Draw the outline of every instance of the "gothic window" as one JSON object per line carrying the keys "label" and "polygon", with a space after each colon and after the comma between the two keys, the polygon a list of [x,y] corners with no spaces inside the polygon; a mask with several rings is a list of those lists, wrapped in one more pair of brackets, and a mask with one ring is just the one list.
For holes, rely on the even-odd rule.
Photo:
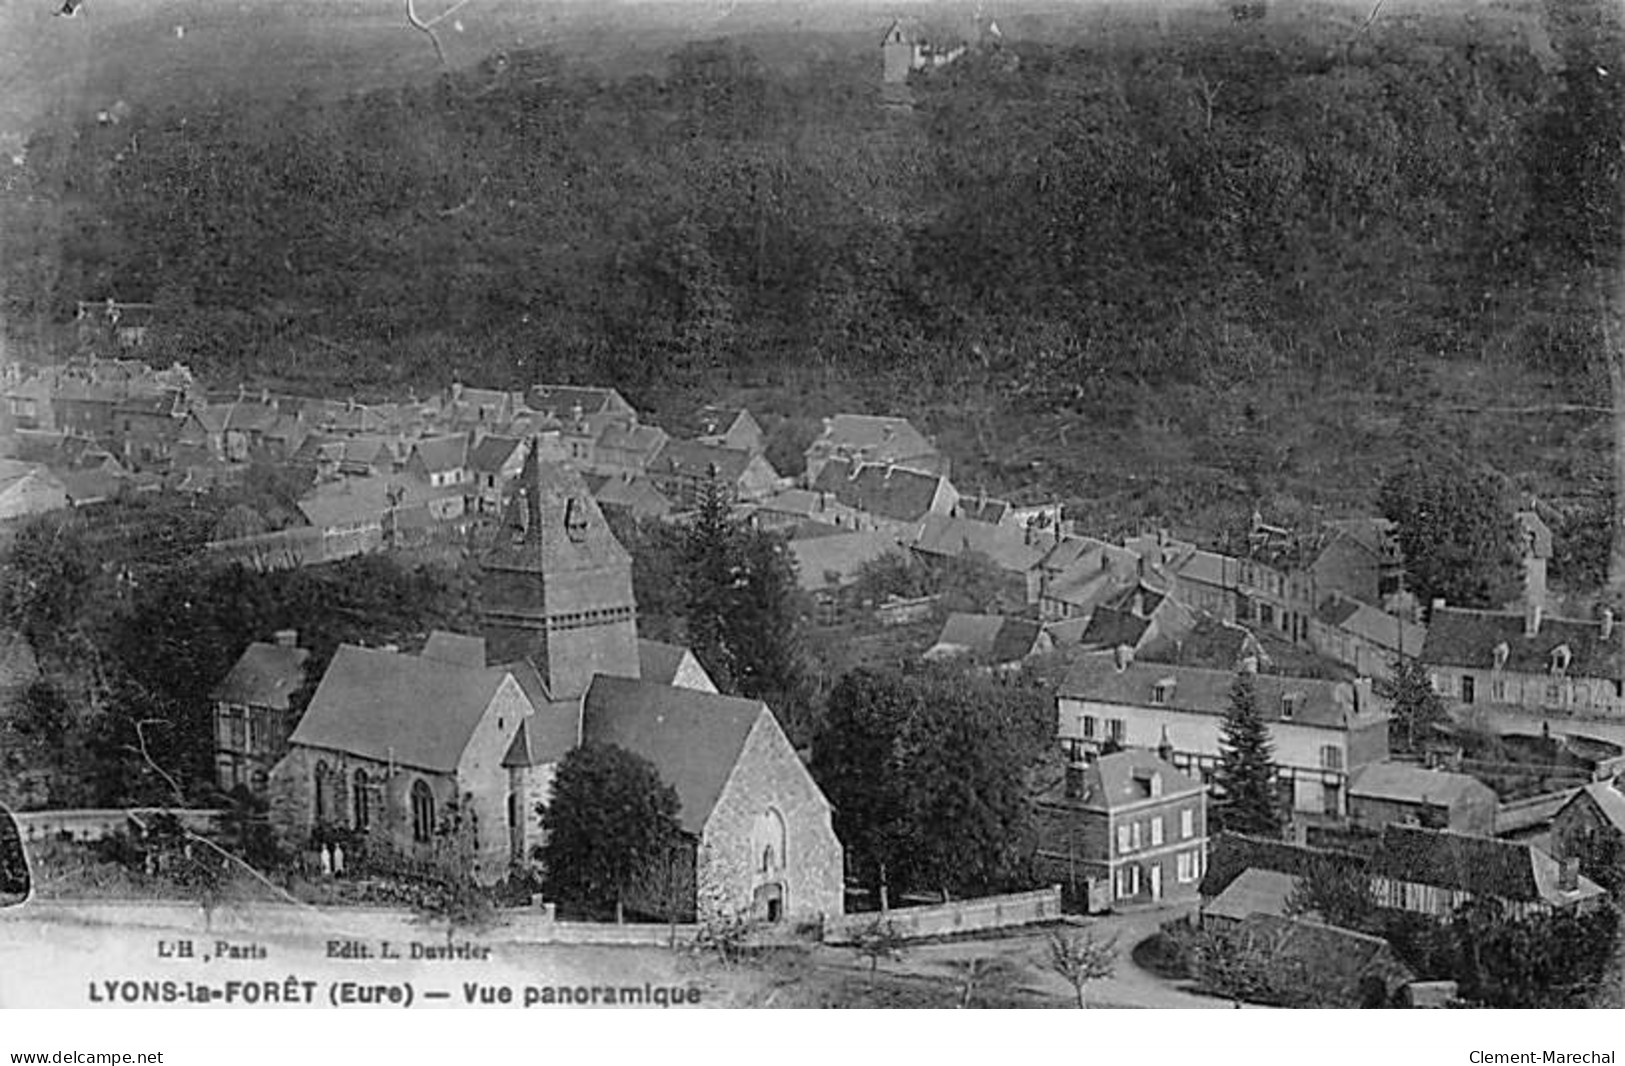
{"label": "gothic window", "polygon": [[775,808],[768,808],[758,818],[753,836],[754,850],[759,872],[763,874],[772,874],[784,869],[786,862],[786,827],[782,816]]}
{"label": "gothic window", "polygon": [[434,818],[434,799],[429,786],[421,779],[414,783],[411,792],[413,838],[416,843],[428,843],[432,837]]}
{"label": "gothic window", "polygon": [[353,825],[359,831],[365,831],[369,828],[370,820],[369,785],[368,778],[364,770],[359,769],[354,772],[353,783]]}
{"label": "gothic window", "polygon": [[325,761],[318,761],[314,770],[314,821],[319,824],[326,822],[328,815],[327,805],[329,784],[329,769]]}

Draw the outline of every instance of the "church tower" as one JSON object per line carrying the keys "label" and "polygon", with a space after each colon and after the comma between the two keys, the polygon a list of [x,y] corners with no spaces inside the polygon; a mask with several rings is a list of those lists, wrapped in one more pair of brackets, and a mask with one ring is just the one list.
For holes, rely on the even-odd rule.
{"label": "church tower", "polygon": [[498,533],[481,560],[482,628],[490,665],[530,660],[543,679],[553,700],[573,700],[583,695],[595,674],[639,678],[639,653],[630,556],[614,536],[578,474],[561,466],[539,462],[537,445],[533,442]]}

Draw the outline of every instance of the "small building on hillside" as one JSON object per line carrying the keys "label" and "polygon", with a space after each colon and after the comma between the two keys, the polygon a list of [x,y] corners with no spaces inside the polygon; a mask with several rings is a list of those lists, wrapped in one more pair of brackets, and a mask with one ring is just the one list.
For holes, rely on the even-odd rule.
{"label": "small building on hillside", "polygon": [[892,537],[878,532],[837,532],[826,536],[797,538],[788,542],[788,548],[794,558],[799,587],[813,598],[817,611],[817,620],[824,625],[837,624],[845,618],[849,609],[853,607],[854,590],[865,566],[890,555],[905,558],[903,551]]}
{"label": "small building on hillside", "polygon": [[844,459],[831,459],[823,462],[810,488],[825,495],[827,518],[818,519],[854,529],[884,532],[906,543],[917,542],[925,522],[933,515],[947,515],[960,498],[948,478],[938,474],[901,466],[871,463],[854,464]]}
{"label": "small building on hillside", "polygon": [[1399,658],[1420,656],[1425,645],[1427,631],[1424,626],[1400,615],[1393,614],[1339,593],[1323,602],[1309,621],[1309,645],[1320,655],[1352,668],[1361,676],[1387,679]]}
{"label": "small building on hillside", "polygon": [[249,645],[213,693],[216,782],[223,792],[242,786],[259,797],[267,795],[270,772],[285,754],[297,711],[293,700],[306,683],[310,650],[298,646],[298,633],[293,630],[277,631],[272,642],[256,642]]}
{"label": "small building on hillside", "polygon": [[1247,869],[1234,879],[1215,897],[1205,902],[1200,909],[1200,918],[1203,928],[1215,931],[1236,927],[1249,918],[1258,915],[1281,917],[1286,915],[1289,902],[1302,884],[1302,878],[1287,873],[1256,867]]}
{"label": "small building on hillside", "polygon": [[936,641],[923,655],[924,660],[933,662],[962,659],[982,669],[998,673],[1005,673],[1019,669],[1026,660],[1053,650],[1053,644],[1047,631],[1038,621],[1013,617],[955,612],[949,615]]}
{"label": "small building on hillside", "polygon": [[1625,711],[1625,630],[1607,610],[1599,621],[1546,618],[1540,604],[1530,604],[1523,612],[1475,610],[1450,607],[1437,600],[1432,607],[1421,657],[1431,673],[1436,690],[1448,700],[1461,706],[1485,703],[1512,706],[1542,714],[1592,713],[1619,714]]}
{"label": "small building on hillside", "polygon": [[1128,750],[1069,765],[1064,780],[1041,795],[1036,804],[1037,835],[1036,874],[1047,883],[1060,883],[1066,896],[1096,910],[1137,903],[1168,903],[1196,899],[1206,862],[1207,832],[1206,785],[1180,771],[1153,751]]}
{"label": "small building on hillside", "polygon": [[757,502],[773,494],[779,488],[780,478],[762,454],[691,441],[669,440],[649,466],[649,477],[656,488],[682,510],[697,506],[708,486],[714,482],[728,504]]}
{"label": "small building on hillside", "polygon": [[906,419],[883,416],[840,414],[825,420],[823,432],[805,451],[807,485],[814,486],[826,462],[842,460],[854,465],[870,463],[898,466],[946,477],[950,472],[948,459],[917,429]]}
{"label": "small building on hillside", "polygon": [[761,454],[766,451],[766,437],[762,427],[750,411],[744,408],[729,408],[707,405],[697,412],[692,421],[693,436],[699,443]]}
{"label": "small building on hillside", "polygon": [[1583,874],[1604,885],[1625,886],[1625,777],[1616,777],[1609,781],[1596,782],[1578,790],[1556,813],[1551,824],[1550,840],[1552,853],[1560,862],[1577,861]]}
{"label": "small building on hillside", "polygon": [[1468,775],[1428,769],[1409,764],[1386,762],[1367,765],[1352,775],[1349,785],[1349,817],[1354,826],[1376,832],[1390,824],[1413,825],[1488,836],[1496,834],[1497,795],[1487,785]]}
{"label": "small building on hillside", "polygon": [[996,524],[971,518],[933,512],[925,515],[918,536],[910,546],[914,554],[928,563],[939,565],[951,559],[980,555],[1002,576],[1001,608],[1015,614],[1038,603],[1042,582],[1042,562],[1056,543],[1056,535],[1029,527]]}

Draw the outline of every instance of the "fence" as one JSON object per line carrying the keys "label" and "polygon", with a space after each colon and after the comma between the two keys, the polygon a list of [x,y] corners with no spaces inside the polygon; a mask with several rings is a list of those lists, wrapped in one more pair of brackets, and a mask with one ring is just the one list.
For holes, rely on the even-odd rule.
{"label": "fence", "polygon": [[226,812],[212,809],[115,808],[111,809],[67,809],[14,813],[14,817],[23,840],[42,840],[64,838],[80,841],[99,840],[129,827],[132,820],[142,822],[162,813],[173,813],[186,828],[201,832],[211,829]]}
{"label": "fence", "polygon": [[877,621],[886,626],[896,626],[914,623],[931,617],[941,596],[936,595],[910,599],[889,599],[875,608],[874,613]]}
{"label": "fence", "polygon": [[1015,927],[1063,919],[1061,887],[1057,885],[1046,889],[912,908],[847,915],[826,920],[823,939],[829,944],[851,944],[878,921],[887,922],[902,939],[917,939]]}

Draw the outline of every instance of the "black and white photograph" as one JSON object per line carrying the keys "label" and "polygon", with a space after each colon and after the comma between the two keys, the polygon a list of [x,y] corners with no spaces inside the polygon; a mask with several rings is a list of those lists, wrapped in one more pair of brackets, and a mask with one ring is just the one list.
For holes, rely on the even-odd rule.
{"label": "black and white photograph", "polygon": [[[1325,1042],[1259,1011],[1354,1008],[1562,1011],[1518,1030],[1436,1013],[1437,1053],[1420,1056],[1421,1019],[1369,1036],[1368,1056],[1475,1066],[1614,1063],[1624,1030],[1584,1012],[1625,1006],[1625,3],[1591,0],[0,0],[0,1009],[0,1052],[16,1063],[218,1062],[172,1023],[139,1040],[108,1024],[9,1027],[36,1007],[134,1016],[206,1008],[596,1012],[752,1008],[1104,1010],[1093,1051],[1138,1058],[1211,1038]],[[1240,1010],[1160,1037],[1125,1009]]]}

